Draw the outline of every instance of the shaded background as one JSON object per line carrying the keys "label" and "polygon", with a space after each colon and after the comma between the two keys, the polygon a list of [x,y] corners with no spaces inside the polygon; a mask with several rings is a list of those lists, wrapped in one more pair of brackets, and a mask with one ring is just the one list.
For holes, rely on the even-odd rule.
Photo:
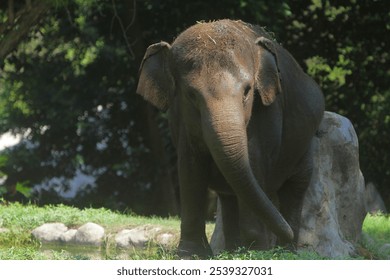
{"label": "shaded background", "polygon": [[[145,215],[176,215],[179,211],[175,160],[176,156],[170,140],[166,117],[135,94],[139,66],[147,46],[162,40],[170,42],[183,30],[197,22],[224,18],[239,19],[265,27],[290,51],[300,64],[322,87],[326,100],[326,109],[349,117],[357,132],[360,143],[360,162],[366,181],[376,184],[389,209],[390,203],[390,67],[389,63],[390,13],[388,1],[350,0],[343,1],[307,0],[303,1],[227,0],[222,1],[196,0],[189,1],[179,0],[70,0],[66,1],[10,0],[0,2],[0,134],[9,132],[22,139],[18,144],[0,151],[0,194],[17,191],[40,203],[64,203],[82,207],[87,206],[126,210]],[[74,192],[74,186],[79,186],[81,191]]]}

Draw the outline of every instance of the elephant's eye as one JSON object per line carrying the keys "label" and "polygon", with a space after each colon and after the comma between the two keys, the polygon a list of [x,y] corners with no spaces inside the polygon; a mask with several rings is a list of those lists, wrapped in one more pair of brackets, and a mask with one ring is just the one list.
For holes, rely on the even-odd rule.
{"label": "elephant's eye", "polygon": [[245,104],[248,100],[249,99],[251,90],[251,86],[249,85],[248,84],[245,88],[243,96],[243,101]]}

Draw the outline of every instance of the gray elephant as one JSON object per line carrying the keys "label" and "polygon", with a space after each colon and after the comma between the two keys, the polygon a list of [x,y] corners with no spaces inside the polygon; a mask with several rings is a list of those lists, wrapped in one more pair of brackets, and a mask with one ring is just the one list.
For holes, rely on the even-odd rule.
{"label": "gray elephant", "polygon": [[177,149],[181,207],[181,235],[178,252],[183,258],[195,254],[201,257],[212,254],[205,232],[205,219],[207,188],[215,189],[221,201],[226,247],[233,250],[236,246],[261,244],[248,222],[255,217],[275,233],[281,245],[294,245],[297,239],[303,196],[311,178],[312,165],[311,142],[324,113],[324,101],[320,88],[311,78],[307,76],[289,53],[273,40],[262,28],[241,21],[222,20],[206,23],[199,23],[182,32],[172,44],[162,42],[149,46],[142,62],[137,93],[162,110],[168,110],[170,128],[174,144]]}

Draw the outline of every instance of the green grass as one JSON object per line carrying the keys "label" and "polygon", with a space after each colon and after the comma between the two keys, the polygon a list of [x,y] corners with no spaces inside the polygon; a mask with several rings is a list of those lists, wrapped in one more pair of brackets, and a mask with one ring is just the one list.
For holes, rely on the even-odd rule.
{"label": "green grass", "polygon": [[96,209],[88,208],[83,210],[63,205],[39,207],[32,205],[9,204],[8,206],[0,205],[0,228],[6,228],[7,232],[0,233],[0,259],[19,259],[23,260],[38,259],[124,259],[130,258],[141,259],[147,254],[156,257],[160,253],[152,246],[141,252],[131,251],[125,256],[122,251],[116,250],[112,240],[108,239],[99,251],[96,247],[92,250],[78,247],[67,246],[63,251],[61,247],[43,245],[32,238],[31,231],[35,228],[45,223],[56,222],[64,223],[69,228],[76,228],[87,222],[93,222],[105,227],[106,235],[112,237],[114,234],[125,228],[131,228],[142,225],[157,225],[167,231],[172,232],[179,232],[179,222],[177,218],[164,219],[156,217],[147,218],[134,215],[127,215],[118,213],[105,209]]}
{"label": "green grass", "polygon": [[374,255],[374,258],[381,259],[390,259],[390,248],[385,249],[383,248],[384,244],[390,244],[390,215],[377,214],[379,215],[367,215],[367,216],[363,224],[363,232],[362,245]]}
{"label": "green grass", "polygon": [[363,227],[364,232],[365,232],[380,243],[386,243],[390,242],[390,216],[383,215],[379,214],[380,215],[368,215],[364,222]]}
{"label": "green grass", "polygon": [[6,206],[0,206],[0,227],[19,230],[20,229],[31,230],[45,223],[55,222],[59,222],[63,223],[69,227],[76,227],[88,222],[93,222],[108,227],[114,231],[116,231],[121,228],[130,225],[136,226],[146,224],[157,224],[163,226],[168,226],[177,227],[177,219],[149,218],[132,215],[126,215],[108,210],[103,208],[97,209],[88,208],[83,210],[63,205],[39,207],[31,205],[10,204]]}
{"label": "green grass", "polygon": [[214,257],[214,259],[221,260],[321,260],[325,258],[312,251],[300,250],[296,253],[292,252],[280,247],[278,247],[271,250],[265,251],[260,251],[248,250],[244,248],[238,250],[232,253],[224,252],[219,255]]}
{"label": "green grass", "polygon": [[[0,228],[4,228],[8,231],[0,233],[0,259],[25,260],[38,260],[42,259],[65,260],[94,259],[152,259],[167,260],[176,259],[175,250],[179,236],[180,222],[178,218],[170,218],[166,219],[155,217],[142,217],[131,214],[124,214],[104,209],[94,209],[88,208],[83,210],[63,205],[39,207],[32,205],[8,204],[10,205],[0,205]],[[87,222],[93,222],[99,224],[105,228],[107,237],[103,245],[99,248],[72,246],[46,245],[34,240],[31,235],[31,231],[43,223],[58,222],[64,223],[69,228],[76,228]],[[151,244],[142,250],[121,250],[116,248],[113,239],[114,235],[121,230],[147,224],[159,226],[165,231],[174,233],[177,239],[170,249]],[[381,252],[382,245],[390,242],[390,217],[383,215],[368,215],[363,226],[364,234],[362,244],[362,248],[375,258],[384,259],[389,259],[390,252]],[[267,251],[254,251],[242,249],[232,253],[224,252],[213,258],[219,260],[256,260],[261,259],[268,260],[325,259],[314,252],[301,250],[297,254],[280,248]],[[210,236],[214,227],[213,223],[206,226],[208,236]],[[371,258],[364,256],[358,256],[358,258]]]}

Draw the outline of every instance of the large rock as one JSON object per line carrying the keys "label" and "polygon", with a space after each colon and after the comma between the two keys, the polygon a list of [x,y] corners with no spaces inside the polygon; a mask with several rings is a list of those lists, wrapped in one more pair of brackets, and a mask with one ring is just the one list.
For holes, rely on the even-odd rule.
{"label": "large rock", "polygon": [[69,229],[69,230],[63,233],[60,238],[60,241],[66,243],[70,243],[74,242],[77,231],[76,229]]}
{"label": "large rock", "polygon": [[143,229],[134,228],[136,229],[125,229],[121,231],[115,236],[115,240],[118,247],[123,248],[143,248],[147,243],[149,239],[146,235],[146,231]]}
{"label": "large rock", "polygon": [[131,229],[125,229],[121,231],[115,236],[115,240],[118,247],[123,248],[144,248],[148,243],[156,238],[157,234],[162,230],[158,227],[152,227],[147,225],[145,226],[141,226]]}
{"label": "large rock", "polygon": [[81,226],[74,234],[74,238],[71,239],[74,243],[83,245],[87,245],[100,246],[103,241],[105,235],[105,231],[103,227],[94,223],[89,222]]}
{"label": "large rock", "polygon": [[40,226],[36,228],[32,231],[32,235],[38,240],[43,243],[56,242],[61,243],[74,244],[85,245],[100,246],[104,239],[105,235],[104,228],[99,225],[92,223],[87,223],[83,225],[78,229],[68,229],[64,224],[60,223],[48,223]]}
{"label": "large rock", "polygon": [[366,195],[366,211],[372,214],[381,213],[387,213],[387,210],[384,202],[382,198],[374,184],[370,182],[366,186],[366,191],[365,189]]}
{"label": "large rock", "polygon": [[353,243],[359,240],[361,234],[362,224],[366,215],[365,202],[365,188],[364,179],[359,167],[359,151],[357,135],[350,121],[346,118],[334,113],[326,112],[320,126],[318,135],[314,141],[314,159],[315,165],[311,184],[305,196],[299,240],[299,246],[309,246],[322,255],[330,257],[337,257],[351,255],[354,251]]}
{"label": "large rock", "polygon": [[53,242],[60,242],[63,234],[67,231],[68,231],[68,229],[64,224],[60,223],[48,223],[40,226],[36,228],[32,231],[32,234],[35,238],[44,243]]}
{"label": "large rock", "polygon": [[[354,253],[353,243],[360,239],[362,224],[366,214],[365,203],[365,192],[364,179],[359,166],[359,158],[358,141],[354,128],[349,120],[335,113],[326,112],[314,141],[314,167],[312,180],[305,196],[302,214],[302,218],[298,246],[306,248],[311,248],[323,256],[334,258],[350,255]],[[211,244],[214,252],[220,252],[224,247],[221,213],[217,209],[217,216],[216,227],[212,237]],[[274,246],[274,238],[270,238],[268,232],[264,229],[264,239],[269,240],[270,246]]]}

